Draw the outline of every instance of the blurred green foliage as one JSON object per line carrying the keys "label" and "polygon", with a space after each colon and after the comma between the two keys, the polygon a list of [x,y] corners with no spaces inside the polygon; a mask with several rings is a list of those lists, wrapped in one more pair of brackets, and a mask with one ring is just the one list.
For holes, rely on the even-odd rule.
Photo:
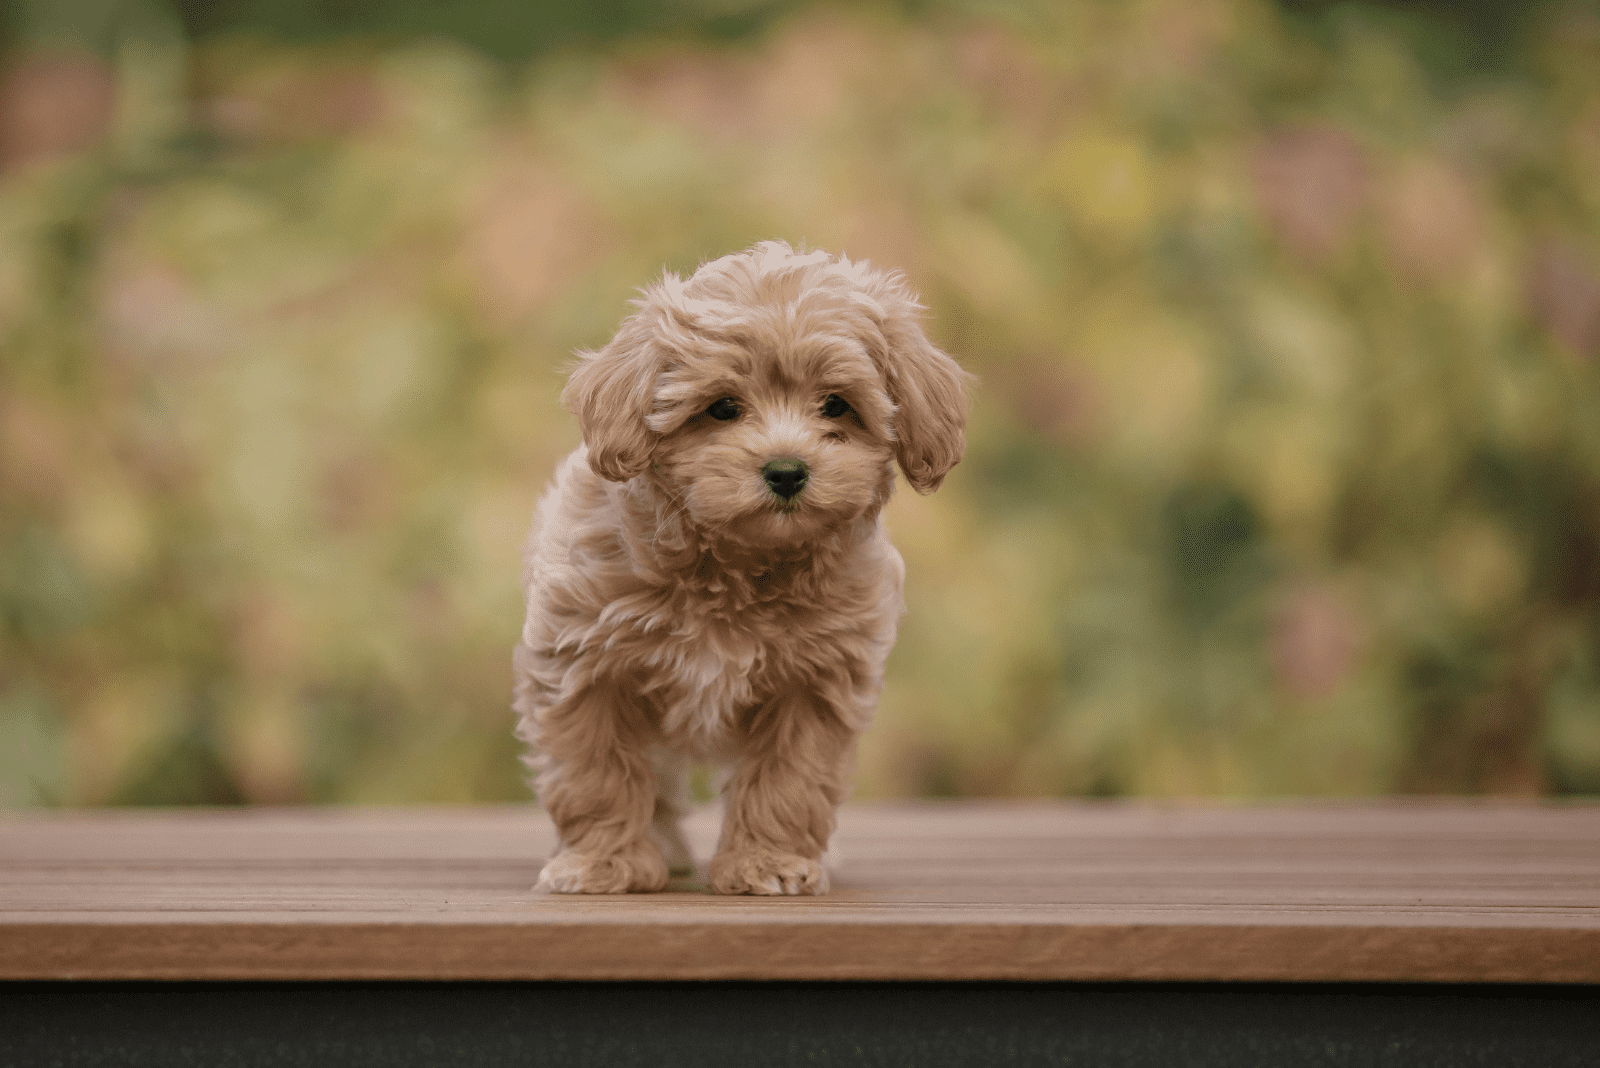
{"label": "blurred green foliage", "polygon": [[101,51],[114,51],[121,39],[163,23],[177,27],[192,41],[249,33],[287,42],[339,41],[356,35],[380,46],[430,37],[452,40],[494,59],[517,62],[559,48],[641,36],[672,34],[733,40],[761,30],[775,19],[804,5],[804,0],[594,0],[356,0],[329,3],[324,0],[13,0],[0,11],[0,30],[30,43],[69,42]]}
{"label": "blurred green foliage", "polygon": [[196,13],[322,11],[326,5],[105,4],[99,25],[17,19],[0,89],[0,805],[523,797],[507,705],[519,546],[535,494],[577,431],[556,400],[570,351],[605,340],[639,284],[772,235],[904,268],[925,296],[935,337],[981,375],[967,459],[935,497],[897,496],[889,518],[908,563],[910,610],[859,774],[862,794],[1338,794],[1600,791],[1600,17],[1592,3],[1522,6],[1487,38],[1425,6],[1178,0],[878,8],[611,5],[615,20],[532,33],[544,7],[494,39],[416,39],[402,4],[381,33],[360,40],[281,23],[244,35]]}

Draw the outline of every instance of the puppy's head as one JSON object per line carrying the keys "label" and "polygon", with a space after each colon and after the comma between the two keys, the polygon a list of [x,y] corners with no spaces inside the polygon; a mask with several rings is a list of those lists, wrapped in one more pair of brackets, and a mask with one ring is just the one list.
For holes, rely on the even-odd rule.
{"label": "puppy's head", "polygon": [[927,340],[920,326],[920,306],[900,276],[824,253],[797,254],[782,242],[767,242],[704,265],[686,281],[670,273],[648,290],[612,341],[598,352],[582,353],[562,398],[579,420],[594,472],[610,480],[656,479],[699,529],[751,544],[793,544],[819,537],[884,504],[891,487],[895,460],[916,490],[931,493],[962,456],[967,374]]}

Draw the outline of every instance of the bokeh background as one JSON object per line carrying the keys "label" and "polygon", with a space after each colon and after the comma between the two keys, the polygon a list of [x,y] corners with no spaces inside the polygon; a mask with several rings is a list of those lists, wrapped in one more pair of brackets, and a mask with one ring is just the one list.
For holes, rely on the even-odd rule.
{"label": "bokeh background", "polygon": [[0,70],[0,805],[507,799],[525,797],[508,707],[520,544],[535,495],[578,432],[556,401],[571,350],[605,341],[636,286],[771,236],[904,268],[931,308],[930,333],[981,376],[966,461],[933,498],[900,492],[889,518],[909,566],[909,606],[878,723],[861,749],[859,795],[1367,795],[1394,792],[1556,794],[1600,791],[1600,10],[1594,3],[1276,3],[1259,0],[943,0],[855,5],[739,0],[406,0],[330,5],[308,0],[10,0]]}

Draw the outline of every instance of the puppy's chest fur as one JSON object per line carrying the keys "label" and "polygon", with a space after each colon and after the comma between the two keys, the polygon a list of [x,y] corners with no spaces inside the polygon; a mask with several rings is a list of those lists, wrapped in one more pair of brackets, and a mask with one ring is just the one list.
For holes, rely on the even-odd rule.
{"label": "puppy's chest fur", "polygon": [[644,520],[650,509],[628,512],[625,490],[594,477],[580,448],[563,464],[537,511],[526,561],[528,612],[522,643],[519,709],[530,718],[596,683],[616,685],[627,704],[645,714],[660,743],[715,759],[737,750],[742,716],[776,696],[819,694],[857,730],[864,729],[877,697],[902,608],[903,564],[880,519],[865,517],[820,550],[760,574],[704,558],[683,535],[666,537]]}
{"label": "puppy's chest fur", "polygon": [[656,726],[666,743],[710,755],[722,749],[736,733],[743,713],[777,696],[824,687],[846,698],[845,707],[871,702],[881,682],[882,662],[892,645],[899,604],[898,576],[892,566],[866,584],[873,592],[865,597],[862,581],[825,583],[808,596],[786,595],[781,582],[768,598],[752,600],[733,590],[640,585],[613,599],[602,611],[593,635],[612,651],[618,667],[638,681],[638,690],[655,713]]}

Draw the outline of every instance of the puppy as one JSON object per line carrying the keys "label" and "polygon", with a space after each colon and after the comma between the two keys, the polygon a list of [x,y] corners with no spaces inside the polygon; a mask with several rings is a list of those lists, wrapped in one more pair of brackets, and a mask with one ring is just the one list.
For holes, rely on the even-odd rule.
{"label": "puppy", "polygon": [[686,805],[686,770],[692,760],[723,767],[724,822],[708,883],[720,894],[823,894],[829,885],[822,863],[857,738],[872,716],[902,607],[903,564],[880,518],[898,467],[918,492],[933,492],[963,454],[967,374],[923,335],[920,304],[899,275],[821,252],[798,253],[779,241],[703,264],[687,281],[667,272],[601,351],[580,353],[562,398],[580,422],[584,443],[563,461],[537,507],[525,555],[526,621],[514,655],[517,736],[528,745],[536,792],[558,829],[561,844],[540,872],[539,886],[566,894],[654,891],[692,864],[677,822]]}

